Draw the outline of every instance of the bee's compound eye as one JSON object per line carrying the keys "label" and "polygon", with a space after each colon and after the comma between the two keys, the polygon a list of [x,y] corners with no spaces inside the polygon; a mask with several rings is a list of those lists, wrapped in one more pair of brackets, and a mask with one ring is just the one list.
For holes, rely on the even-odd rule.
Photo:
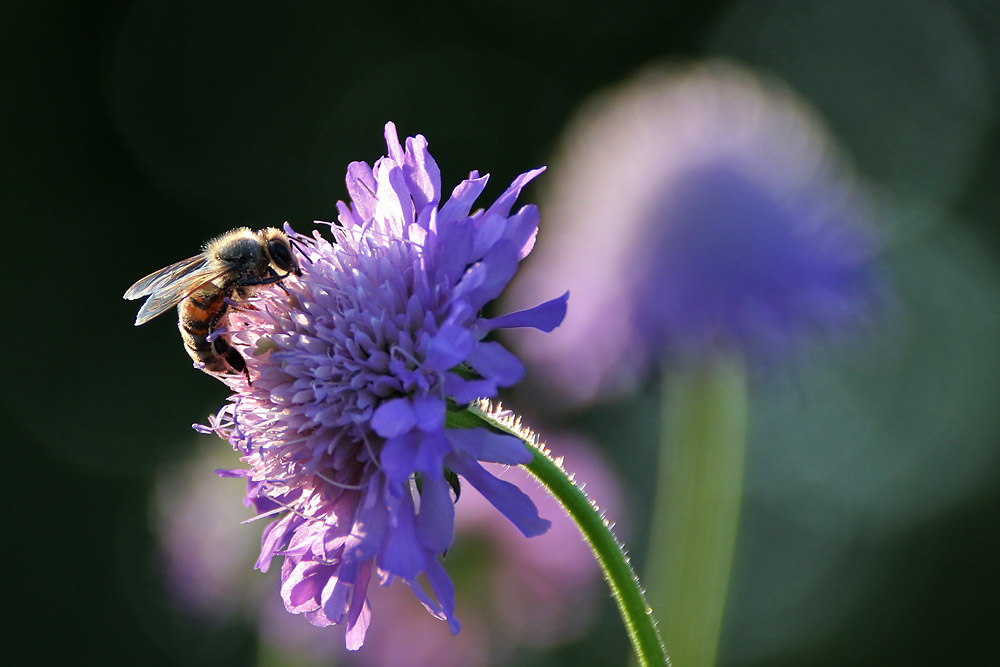
{"label": "bee's compound eye", "polygon": [[290,248],[287,242],[275,239],[268,242],[268,251],[274,263],[282,270],[289,271],[293,268],[294,264]]}

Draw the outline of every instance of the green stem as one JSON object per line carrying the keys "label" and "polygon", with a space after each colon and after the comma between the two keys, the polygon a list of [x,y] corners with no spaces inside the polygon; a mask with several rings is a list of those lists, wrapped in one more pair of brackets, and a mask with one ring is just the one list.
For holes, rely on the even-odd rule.
{"label": "green stem", "polygon": [[736,539],[743,481],[746,443],[747,401],[745,368],[741,359],[733,356],[718,358],[693,367],[665,372],[659,473],[646,578],[651,602],[664,610],[664,634],[676,662],[683,666],[710,666],[715,664]]}
{"label": "green stem", "polygon": [[503,416],[499,409],[494,411],[486,401],[469,406],[468,411],[491,426],[522,439],[532,452],[534,458],[525,467],[553,494],[576,524],[594,552],[617,604],[639,664],[645,666],[660,665],[666,667],[670,662],[656,629],[651,609],[644,597],[641,587],[622,547],[618,542],[600,511],[561,465],[561,459],[553,458],[531,431],[521,426],[518,418]]}

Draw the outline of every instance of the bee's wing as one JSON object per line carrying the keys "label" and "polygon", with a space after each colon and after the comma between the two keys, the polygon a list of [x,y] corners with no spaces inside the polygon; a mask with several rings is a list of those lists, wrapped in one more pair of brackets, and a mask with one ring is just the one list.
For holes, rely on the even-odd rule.
{"label": "bee's wing", "polygon": [[230,269],[226,265],[202,256],[198,256],[170,266],[148,276],[137,283],[125,294],[125,298],[134,299],[148,294],[149,297],[140,309],[136,317],[135,326],[141,325],[172,307],[203,285],[226,273]]}
{"label": "bee's wing", "polygon": [[208,264],[208,259],[203,253],[173,264],[156,271],[133,284],[123,295],[124,299],[133,300],[146,296],[183,277],[199,270]]}

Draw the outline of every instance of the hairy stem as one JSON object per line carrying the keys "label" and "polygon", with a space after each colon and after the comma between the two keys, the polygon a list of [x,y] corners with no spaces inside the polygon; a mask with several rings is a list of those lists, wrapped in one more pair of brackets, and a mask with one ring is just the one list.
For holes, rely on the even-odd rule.
{"label": "hairy stem", "polygon": [[666,666],[670,663],[656,628],[651,609],[647,603],[641,587],[622,546],[617,540],[600,511],[562,466],[561,459],[553,457],[530,430],[520,425],[520,419],[498,408],[494,409],[487,401],[481,401],[468,408],[467,412],[493,427],[520,438],[532,452],[534,458],[526,467],[556,498],[574,521],[596,556],[620,613],[639,664],[643,666]]}

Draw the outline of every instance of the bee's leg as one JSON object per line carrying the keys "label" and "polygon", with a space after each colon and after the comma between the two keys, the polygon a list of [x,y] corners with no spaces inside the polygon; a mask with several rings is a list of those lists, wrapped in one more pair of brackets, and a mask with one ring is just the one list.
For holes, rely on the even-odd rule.
{"label": "bee's leg", "polygon": [[229,352],[226,355],[227,362],[236,370],[242,372],[246,379],[248,385],[252,383],[250,377],[249,371],[246,365],[245,360],[239,352],[234,348],[230,348]]}
{"label": "bee's leg", "polygon": [[[228,304],[224,298],[221,305],[218,311],[210,322],[208,327],[210,332],[214,331],[219,323],[225,315],[228,309]],[[227,346],[229,344],[224,342]]]}
{"label": "bee's leg", "polygon": [[251,303],[247,303],[246,300],[252,296],[250,292],[242,286],[238,286],[235,291],[235,293],[237,300],[233,303],[232,308],[242,311],[254,311],[259,310],[256,306]]}
{"label": "bee's leg", "polygon": [[263,278],[249,280],[245,280],[240,283],[240,286],[249,286],[264,285],[276,283],[291,275],[291,273],[279,275],[272,269],[268,267],[267,271],[269,275]]}
{"label": "bee's leg", "polygon": [[313,264],[313,261],[306,254],[303,249],[297,241],[289,236],[289,243],[297,250],[299,254],[311,264]]}
{"label": "bee's leg", "polygon": [[251,384],[250,375],[245,360],[237,350],[228,344],[228,341],[222,336],[220,336],[213,341],[213,345],[216,353],[224,358],[231,368],[238,372],[242,372],[247,380],[248,384]]}
{"label": "bee's leg", "polygon": [[[267,277],[255,279],[249,279],[241,282],[237,287],[237,292],[242,296],[244,292],[243,288],[265,285],[276,284],[288,294],[288,290],[280,283],[286,278],[293,273],[287,273],[283,275],[278,275],[271,267],[267,267]],[[251,305],[248,305],[248,308],[257,309]]]}

